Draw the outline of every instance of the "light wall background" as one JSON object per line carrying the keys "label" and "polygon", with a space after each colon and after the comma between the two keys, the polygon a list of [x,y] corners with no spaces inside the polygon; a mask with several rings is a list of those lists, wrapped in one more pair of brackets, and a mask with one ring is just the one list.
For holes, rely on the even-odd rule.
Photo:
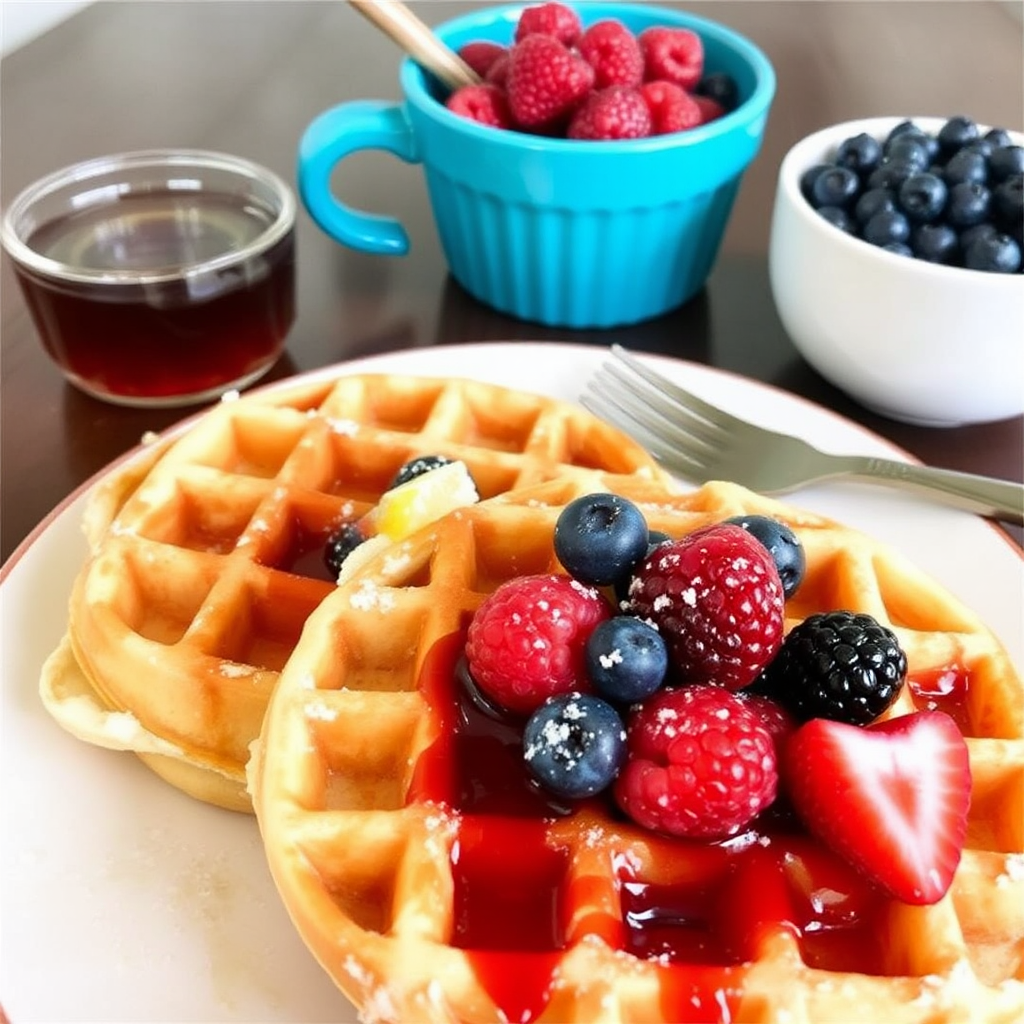
{"label": "light wall background", "polygon": [[0,57],[23,45],[87,5],[90,0],[1,0],[0,5]]}

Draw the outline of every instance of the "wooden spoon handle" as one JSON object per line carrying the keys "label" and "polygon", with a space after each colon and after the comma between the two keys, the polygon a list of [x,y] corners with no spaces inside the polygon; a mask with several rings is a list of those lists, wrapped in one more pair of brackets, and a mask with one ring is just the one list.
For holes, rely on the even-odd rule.
{"label": "wooden spoon handle", "polygon": [[453,90],[465,85],[478,84],[481,80],[465,61],[440,41],[429,26],[424,23],[400,0],[348,0],[353,7],[390,37],[415,60]]}

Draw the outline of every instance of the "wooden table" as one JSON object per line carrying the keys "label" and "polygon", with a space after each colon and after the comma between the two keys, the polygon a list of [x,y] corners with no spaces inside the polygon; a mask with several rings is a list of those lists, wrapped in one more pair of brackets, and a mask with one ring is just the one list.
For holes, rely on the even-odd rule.
{"label": "wooden table", "polygon": [[[863,116],[968,114],[982,122],[1020,129],[1024,123],[1020,7],[1002,3],[693,2],[685,8],[730,24],[759,43],[777,68],[778,90],[763,150],[745,179],[717,267],[704,291],[682,310],[634,329],[605,332],[549,330],[498,315],[469,298],[446,274],[419,170],[377,153],[349,160],[341,195],[356,207],[397,215],[408,227],[413,247],[406,258],[373,257],[346,251],[325,238],[302,211],[298,229],[298,317],[284,356],[269,379],[363,355],[442,343],[531,338],[605,345],[613,340],[734,371],[804,396],[862,423],[928,463],[1022,480],[1024,419],[958,429],[913,428],[869,414],[822,380],[795,352],[773,309],[765,260],[776,171],[786,149],[801,136],[828,123]],[[97,2],[0,62],[0,118],[3,130],[0,183],[3,203],[42,174],[86,157],[123,150],[169,146],[219,149],[252,158],[293,181],[297,141],[305,125],[322,109],[352,98],[398,99],[396,48],[342,2]],[[103,404],[68,387],[41,350],[6,255],[2,265],[0,555],[4,560],[48,511],[113,458],[182,416],[182,411],[139,411]],[[467,10],[464,3],[420,2],[416,11],[434,24]]]}

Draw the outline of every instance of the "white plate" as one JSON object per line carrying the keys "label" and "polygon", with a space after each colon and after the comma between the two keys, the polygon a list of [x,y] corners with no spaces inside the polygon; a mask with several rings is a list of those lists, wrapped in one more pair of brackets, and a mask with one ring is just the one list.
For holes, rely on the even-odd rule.
{"label": "white plate", "polygon": [[[271,885],[254,819],[197,804],[161,782],[132,757],[82,745],[61,731],[41,708],[36,689],[40,666],[64,631],[67,596],[86,551],[80,528],[84,489],[65,502],[11,558],[0,585],[0,907],[0,1001],[13,1024],[35,1021],[91,1022],[356,1021],[354,1011],[329,982],[295,935]],[[805,489],[788,500],[861,528],[896,545],[986,619],[1020,665],[1024,664],[1024,560],[1006,537],[982,520],[879,487],[836,483]],[[572,399],[603,356],[602,349],[542,343],[515,343],[426,349],[351,362],[345,371],[385,370],[471,377]],[[767,426],[799,434],[834,452],[907,457],[879,438],[834,414],[771,388],[693,364],[658,359],[659,367],[707,398]]]}

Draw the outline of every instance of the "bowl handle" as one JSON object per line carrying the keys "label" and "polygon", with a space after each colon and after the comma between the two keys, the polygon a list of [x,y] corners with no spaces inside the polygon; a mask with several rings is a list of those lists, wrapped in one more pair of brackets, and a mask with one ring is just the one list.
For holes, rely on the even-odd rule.
{"label": "bowl handle", "polygon": [[409,163],[419,163],[421,159],[409,120],[402,105],[383,101],[356,101],[341,104],[322,113],[309,124],[300,139],[297,172],[300,196],[309,214],[322,230],[337,241],[349,247],[374,254],[403,255],[409,250],[409,240],[406,231],[396,219],[354,209],[339,201],[331,191],[330,180],[336,165],[351,153],[362,150],[377,149],[389,152]]}

